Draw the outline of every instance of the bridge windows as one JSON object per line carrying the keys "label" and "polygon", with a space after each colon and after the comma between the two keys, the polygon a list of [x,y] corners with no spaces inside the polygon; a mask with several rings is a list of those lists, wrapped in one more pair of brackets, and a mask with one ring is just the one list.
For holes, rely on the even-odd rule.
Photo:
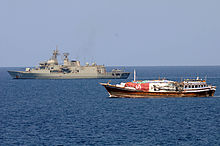
{"label": "bridge windows", "polygon": [[189,85],[184,85],[185,90],[187,88],[201,88],[208,87],[208,85],[206,84],[187,84]]}

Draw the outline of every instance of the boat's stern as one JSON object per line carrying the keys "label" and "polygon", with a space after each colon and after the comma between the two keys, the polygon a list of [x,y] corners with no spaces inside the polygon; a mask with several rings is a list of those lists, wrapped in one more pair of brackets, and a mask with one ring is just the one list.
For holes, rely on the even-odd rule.
{"label": "boat's stern", "polygon": [[110,72],[109,73],[111,77],[111,78],[120,79],[127,79],[129,77],[130,73],[131,72],[125,72],[122,70],[118,69],[114,69]]}
{"label": "boat's stern", "polygon": [[211,86],[210,89],[209,96],[214,96],[214,94],[216,90],[216,86]]}

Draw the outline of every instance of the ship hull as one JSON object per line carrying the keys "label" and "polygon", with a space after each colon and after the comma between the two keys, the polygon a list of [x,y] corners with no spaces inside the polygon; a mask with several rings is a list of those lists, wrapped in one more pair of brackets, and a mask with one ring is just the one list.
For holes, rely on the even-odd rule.
{"label": "ship hull", "polygon": [[153,98],[170,97],[205,97],[214,96],[215,90],[213,89],[201,91],[194,92],[196,91],[189,92],[181,91],[177,91],[159,92],[149,92],[138,90],[130,90],[123,88],[114,86],[114,85],[105,84],[101,83],[106,89],[111,97],[115,97],[134,98]]}
{"label": "ship hull", "polygon": [[113,76],[112,73],[98,74],[94,74],[90,73],[86,74],[87,73],[82,74],[78,73],[79,74],[69,73],[66,74],[62,73],[34,73],[30,72],[16,71],[8,71],[8,72],[12,78],[17,79],[94,79],[92,78],[99,79],[127,79],[130,74],[131,73],[125,72],[121,73],[120,76]]}

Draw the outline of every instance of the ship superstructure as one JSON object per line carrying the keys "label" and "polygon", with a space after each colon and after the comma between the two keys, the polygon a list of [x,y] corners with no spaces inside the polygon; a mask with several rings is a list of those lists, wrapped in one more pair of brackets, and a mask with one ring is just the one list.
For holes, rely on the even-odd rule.
{"label": "ship superstructure", "polygon": [[47,61],[39,63],[39,66],[35,68],[28,68],[27,67],[25,71],[8,71],[11,76],[16,79],[65,79],[86,78],[97,78],[118,79],[127,79],[130,74],[129,72],[125,72],[121,70],[117,69],[112,70],[111,72],[107,72],[105,66],[103,65],[97,65],[96,63],[92,63],[90,66],[87,62],[85,66],[80,66],[80,61],[76,60],[69,60],[68,55],[70,54],[68,53],[64,53],[64,58],[63,63],[61,66],[58,62],[57,57],[59,53],[57,48],[53,53],[52,57]]}

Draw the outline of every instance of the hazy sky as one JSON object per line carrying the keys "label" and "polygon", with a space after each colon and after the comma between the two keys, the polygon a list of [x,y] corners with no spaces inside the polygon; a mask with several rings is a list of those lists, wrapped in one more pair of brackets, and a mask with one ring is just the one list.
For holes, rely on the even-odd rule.
{"label": "hazy sky", "polygon": [[40,62],[49,59],[54,48],[58,45],[60,53],[69,52],[71,59],[79,59],[82,63],[96,61],[97,64],[129,66],[138,66],[201,65],[220,65],[220,0],[0,0],[0,66],[36,66]]}

